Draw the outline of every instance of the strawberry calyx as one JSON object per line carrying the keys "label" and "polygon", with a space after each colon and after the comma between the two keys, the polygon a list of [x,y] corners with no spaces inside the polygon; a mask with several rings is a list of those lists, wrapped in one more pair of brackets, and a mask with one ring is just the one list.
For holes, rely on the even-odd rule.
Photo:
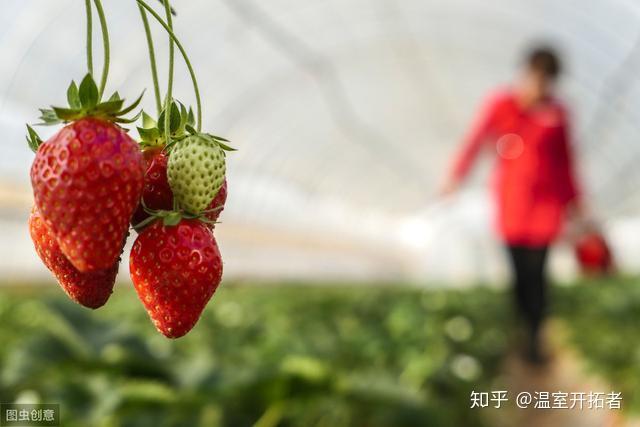
{"label": "strawberry calyx", "polygon": [[40,109],[41,114],[40,118],[41,122],[40,125],[53,125],[61,123],[66,123],[78,120],[83,118],[90,117],[112,122],[125,124],[135,122],[141,114],[139,113],[131,118],[125,118],[123,117],[133,111],[141,102],[144,92],[130,105],[125,108],[123,100],[116,91],[107,101],[102,101],[98,88],[91,74],[87,74],[78,87],[74,81],[72,81],[67,91],[67,95],[68,107],[57,107],[53,106],[49,109]]}
{"label": "strawberry calyx", "polygon": [[[192,107],[186,108],[183,103],[175,100],[171,102],[168,133],[165,126],[166,108],[162,110],[157,120],[155,120],[145,112],[142,112],[142,127],[136,127],[140,136],[140,144],[143,149],[151,148],[164,147],[168,152],[177,143],[189,136],[196,135],[210,140],[216,143],[223,151],[237,151],[227,144],[231,141],[213,134],[198,132],[195,127],[195,117]],[[168,142],[166,135],[169,135]]]}
{"label": "strawberry calyx", "polygon": [[180,140],[188,135],[186,130],[187,126],[194,127],[195,119],[192,108],[187,109],[184,105],[178,101],[172,101],[170,108],[169,126],[168,133],[166,127],[166,108],[162,110],[157,120],[154,119],[144,111],[142,113],[142,127],[136,127],[140,136],[140,144],[143,149],[150,148],[163,147],[167,145],[167,134],[170,141]]}
{"label": "strawberry calyx", "polygon": [[143,199],[141,199],[141,204],[146,213],[150,215],[150,216],[132,227],[138,232],[139,232],[149,224],[157,220],[161,220],[164,226],[169,226],[169,227],[178,225],[183,219],[195,219],[203,222],[207,224],[216,224],[219,222],[210,220],[205,216],[208,214],[223,209],[223,206],[216,207],[209,210],[194,214],[180,210],[155,210],[147,207],[145,204]]}

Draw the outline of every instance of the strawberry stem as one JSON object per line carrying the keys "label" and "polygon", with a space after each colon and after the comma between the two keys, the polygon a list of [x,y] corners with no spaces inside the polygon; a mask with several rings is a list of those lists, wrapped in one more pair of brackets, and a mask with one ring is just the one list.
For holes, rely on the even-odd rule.
{"label": "strawberry stem", "polygon": [[[168,144],[170,141],[170,136],[171,132],[170,128],[171,116],[171,108],[173,100],[172,96],[174,69],[174,44],[171,35],[169,37],[169,59],[168,82],[166,97],[165,114],[165,121],[164,125],[165,129],[165,140]],[[171,11],[170,0],[163,0],[164,5],[167,25],[170,31],[173,32],[172,16]]]}
{"label": "strawberry stem", "polygon": [[87,70],[89,74],[93,75],[93,60],[92,43],[93,39],[92,34],[92,13],[91,0],[85,0],[86,18],[87,31],[86,42]]}
{"label": "strawberry stem", "polygon": [[143,0],[137,0],[138,4],[144,7],[164,28],[170,36],[181,54],[189,71],[191,79],[193,83],[196,98],[197,116],[197,130],[201,132],[202,116],[202,110],[200,93],[195,73],[193,69],[192,65],[184,48],[171,29],[163,19]]}
{"label": "strawberry stem", "polygon": [[146,12],[142,6],[138,5],[143,23],[148,47],[149,58],[150,62],[154,91],[156,106],[157,114],[159,115],[162,109],[162,103],[160,93],[156,60],[155,54],[155,50],[152,36]]}
{"label": "strawberry stem", "polygon": [[94,0],[98,16],[100,21],[102,33],[104,56],[104,60],[101,81],[99,89],[99,100],[101,100],[105,89],[108,75],[109,71],[110,55],[110,49],[108,29],[104,12],[102,5],[100,0]]}

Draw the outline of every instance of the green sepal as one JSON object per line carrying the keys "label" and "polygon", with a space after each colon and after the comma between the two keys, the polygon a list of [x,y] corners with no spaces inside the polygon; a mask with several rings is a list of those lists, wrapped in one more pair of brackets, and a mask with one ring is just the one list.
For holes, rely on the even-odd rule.
{"label": "green sepal", "polygon": [[[170,134],[174,134],[181,128],[181,124],[182,120],[180,110],[178,106],[175,102],[172,102],[170,108],[169,130]],[[165,111],[163,110],[160,115],[158,119],[158,129],[163,133],[165,133]]]}
{"label": "green sepal", "polygon": [[43,142],[42,140],[37,133],[31,126],[27,124],[26,126],[28,131],[28,135],[26,137],[27,142],[29,147],[34,153],[37,152],[39,147]]}
{"label": "green sepal", "polygon": [[51,125],[56,124],[61,122],[61,121],[57,116],[55,112],[51,109],[40,109],[41,115],[40,117],[41,123],[38,124],[45,125]]}
{"label": "green sepal", "polygon": [[157,122],[149,115],[145,112],[143,110],[142,117],[142,127],[146,129],[157,127]]}
{"label": "green sepal", "polygon": [[74,109],[79,109],[82,107],[79,95],[79,91],[77,86],[75,82],[73,80],[67,91],[67,99],[70,107]]}
{"label": "green sepal", "polygon": [[142,128],[138,128],[141,139],[141,145],[144,147],[151,147],[164,146],[168,149],[174,144],[187,136],[187,131],[189,119],[189,114],[193,115],[192,110],[187,108],[180,102],[174,100],[171,104],[170,131],[169,141],[165,141],[165,110],[162,111],[157,121],[143,111],[143,124]]}
{"label": "green sepal", "polygon": [[195,126],[196,120],[195,121],[195,116],[192,108],[190,107],[188,111],[187,120],[187,124],[193,126],[191,127]]}
{"label": "green sepal", "polygon": [[117,117],[110,120],[116,123],[124,124],[128,124],[135,123],[139,118],[141,114],[141,110],[140,112],[136,113],[136,115],[128,119],[126,118]]}
{"label": "green sepal", "polygon": [[164,141],[163,136],[160,132],[158,128],[149,128],[137,127],[137,129],[141,139],[141,145],[144,147],[149,147],[162,146]]}
{"label": "green sepal", "polygon": [[112,101],[107,101],[95,106],[95,110],[103,113],[112,114],[116,113],[122,109],[125,100],[114,100]]}
{"label": "green sepal", "polygon": [[189,134],[194,135],[198,134],[198,132],[192,124],[187,124],[185,127],[185,129]]}
{"label": "green sepal", "polygon": [[[144,94],[146,90],[144,90],[141,94],[132,104],[116,113],[120,116],[125,115],[137,108],[141,101],[142,101]],[[141,112],[136,116],[139,117],[141,113]]]}
{"label": "green sepal", "polygon": [[236,151],[238,150],[226,144],[226,142],[231,142],[226,139],[212,134],[205,134],[207,137],[217,143],[219,147],[225,151],[231,152],[232,151]]}
{"label": "green sepal", "polygon": [[82,111],[80,110],[65,108],[56,107],[52,107],[55,114],[58,119],[65,122],[77,120],[83,117]]}
{"label": "green sepal", "polygon": [[93,108],[98,104],[99,100],[99,91],[97,85],[94,80],[91,74],[87,74],[82,81],[79,87],[79,97],[82,109],[89,110]]}
{"label": "green sepal", "polygon": [[179,223],[182,219],[182,215],[178,212],[170,212],[165,216],[163,218],[163,225],[166,226],[175,226],[179,224]]}
{"label": "green sepal", "polygon": [[139,233],[149,224],[157,220],[162,220],[164,226],[171,227],[176,226],[184,219],[196,219],[209,224],[216,223],[206,218],[202,213],[197,215],[179,210],[155,210],[147,207],[145,204],[143,199],[141,199],[141,204],[143,209],[149,216],[149,217],[137,224],[133,225],[133,228]]}
{"label": "green sepal", "polygon": [[211,134],[207,134],[210,136],[214,139],[218,141],[229,142],[230,142],[229,140],[222,137]]}
{"label": "green sepal", "polygon": [[[198,135],[206,138],[216,143],[220,148],[226,152],[236,151],[238,150],[225,143],[230,141],[225,138],[221,137],[211,134],[198,132],[192,125],[187,123],[185,126],[185,131],[190,135]],[[173,140],[171,143],[167,144],[167,148],[171,150],[172,146],[178,141]]]}
{"label": "green sepal", "polygon": [[214,138],[214,139],[221,149],[227,152],[231,152],[236,151],[238,150],[234,148]]}

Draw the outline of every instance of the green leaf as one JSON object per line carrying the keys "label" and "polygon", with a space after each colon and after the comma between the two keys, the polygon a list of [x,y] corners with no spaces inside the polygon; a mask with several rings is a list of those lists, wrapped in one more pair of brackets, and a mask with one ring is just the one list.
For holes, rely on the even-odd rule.
{"label": "green leaf", "polygon": [[79,95],[80,101],[82,105],[85,109],[89,109],[94,108],[97,104],[99,100],[99,95],[98,88],[96,84],[91,75],[92,74],[87,74],[82,81],[79,88]]}
{"label": "green leaf", "polygon": [[72,81],[67,91],[67,98],[69,106],[74,109],[79,109],[82,107],[80,99],[79,94],[78,88],[75,82],[76,81]]}

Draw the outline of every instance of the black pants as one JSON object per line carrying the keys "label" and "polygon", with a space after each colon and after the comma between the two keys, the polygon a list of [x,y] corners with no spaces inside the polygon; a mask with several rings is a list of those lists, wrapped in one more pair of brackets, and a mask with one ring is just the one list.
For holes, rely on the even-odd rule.
{"label": "black pants", "polygon": [[513,271],[514,289],[517,311],[520,316],[525,322],[533,344],[537,345],[538,337],[542,321],[546,313],[547,304],[546,297],[546,280],[545,269],[548,247],[533,248],[520,246],[508,246],[508,251],[510,255]]}

